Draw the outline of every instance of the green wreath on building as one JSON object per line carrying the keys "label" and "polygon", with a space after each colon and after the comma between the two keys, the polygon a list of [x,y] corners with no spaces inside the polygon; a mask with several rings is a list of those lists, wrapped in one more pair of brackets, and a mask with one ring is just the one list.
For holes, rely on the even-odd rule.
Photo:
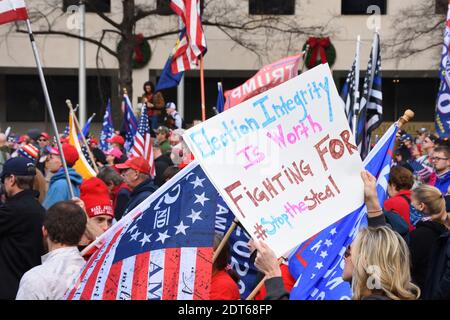
{"label": "green wreath on building", "polygon": [[330,67],[335,63],[336,57],[336,51],[334,46],[330,41],[329,37],[322,38],[310,37],[306,42],[303,47],[303,52],[308,46],[305,56],[305,64],[309,70],[310,69],[320,64],[328,63]]}
{"label": "green wreath on building", "polygon": [[[146,65],[147,65],[150,60],[151,56],[151,49],[149,43],[144,38],[143,34],[141,33],[136,35],[135,36],[135,45],[132,57],[132,68],[134,69],[138,69],[142,68]],[[121,46],[122,46],[123,40],[121,40],[118,44],[118,51]]]}

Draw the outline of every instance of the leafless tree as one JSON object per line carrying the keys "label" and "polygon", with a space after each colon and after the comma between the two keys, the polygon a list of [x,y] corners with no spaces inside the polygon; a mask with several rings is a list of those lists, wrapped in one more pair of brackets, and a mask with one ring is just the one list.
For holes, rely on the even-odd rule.
{"label": "leafless tree", "polygon": [[[68,16],[62,9],[62,0],[42,0],[29,2],[29,13],[34,25],[39,26],[34,33],[39,36],[63,35],[71,38],[82,39],[97,46],[97,66],[102,51],[106,52],[118,60],[118,77],[120,89],[126,88],[132,96],[132,60],[134,48],[136,43],[135,36],[137,29],[144,34],[144,39],[150,41],[179,33],[178,25],[164,28],[164,24],[158,24],[158,20],[167,13],[167,6],[157,6],[157,1],[121,0],[121,11],[113,14],[105,14],[98,10],[92,0],[85,0],[86,7],[97,14],[106,24],[108,28],[100,28],[94,36],[80,38],[77,30],[70,30],[61,26]],[[269,51],[273,52],[273,47],[284,53],[300,51],[303,44],[299,39],[309,36],[331,35],[328,29],[328,23],[321,25],[308,25],[296,16],[276,15],[248,15],[248,2],[240,0],[204,0],[202,4],[203,8],[202,22],[205,28],[217,28],[237,45],[253,52],[259,60]],[[15,32],[25,33],[24,24],[16,23]],[[116,45],[121,40],[121,46]]]}
{"label": "leafless tree", "polygon": [[405,58],[416,55],[431,49],[442,46],[443,42],[443,35],[446,19],[445,14],[436,14],[436,5],[435,1],[422,1],[422,2],[401,10],[395,18],[395,22],[393,25],[395,35],[393,39],[387,42],[386,48],[388,52],[387,58]]}

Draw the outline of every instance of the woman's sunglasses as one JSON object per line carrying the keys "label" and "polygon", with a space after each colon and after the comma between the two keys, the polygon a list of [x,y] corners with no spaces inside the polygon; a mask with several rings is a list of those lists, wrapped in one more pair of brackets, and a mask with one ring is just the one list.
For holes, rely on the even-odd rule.
{"label": "woman's sunglasses", "polygon": [[351,245],[349,245],[346,250],[344,254],[344,258],[346,259],[351,256]]}

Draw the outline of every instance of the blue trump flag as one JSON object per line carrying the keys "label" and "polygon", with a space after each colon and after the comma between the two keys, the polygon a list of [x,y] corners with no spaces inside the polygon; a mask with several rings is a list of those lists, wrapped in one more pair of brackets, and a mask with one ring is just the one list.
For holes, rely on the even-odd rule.
{"label": "blue trump flag", "polygon": [[[229,239],[230,250],[231,258],[230,265],[235,272],[239,275],[239,283],[238,283],[241,299],[245,299],[252,291],[256,283],[257,270],[253,263],[250,260],[250,252],[247,246],[248,242],[251,238],[245,230],[238,225],[235,230],[231,235]],[[215,227],[216,233],[222,234],[222,235],[226,233],[230,227],[234,219],[234,215],[220,196],[217,197],[217,205]]]}
{"label": "blue trump flag", "polygon": [[436,131],[440,138],[450,137],[450,66],[449,52],[450,44],[450,2],[448,6],[447,18],[445,26],[444,39],[441,56],[440,70],[439,74],[440,78],[440,84],[438,94],[437,96],[435,124]]}
{"label": "blue trump flag", "polygon": [[[289,269],[293,277],[297,280],[290,294],[290,300],[333,300],[352,299],[350,284],[343,281],[342,276],[344,264],[343,255],[348,245],[352,243],[360,227],[367,225],[366,206],[362,206],[339,221],[312,237],[297,248],[289,258]],[[377,189],[379,201],[382,205],[386,197],[388,180],[396,134],[398,129],[397,124],[393,124],[369,154],[363,162],[365,169],[377,178]]]}
{"label": "blue trump flag", "polygon": [[101,135],[100,136],[100,149],[103,151],[107,151],[109,148],[109,143],[106,141],[113,136],[114,132],[113,124],[112,120],[111,107],[110,99],[108,99],[108,103],[105,112],[103,119]]}
{"label": "blue trump flag", "polygon": [[[93,119],[95,116],[95,114],[93,114],[86,122],[82,129],[82,133],[85,138],[87,138],[89,135],[91,123]],[[81,136],[79,134],[79,140],[81,140]]]}
{"label": "blue trump flag", "polygon": [[135,135],[136,135],[138,124],[137,120],[133,112],[132,106],[128,96],[124,94],[123,100],[123,104],[124,116],[122,124],[122,129],[126,132],[125,137],[125,144],[124,146],[126,151],[129,152],[133,144],[133,140]]}
{"label": "blue trump flag", "polygon": [[216,105],[218,113],[220,113],[224,111],[224,106],[225,102],[224,101],[224,97],[222,83],[220,82],[217,83],[218,87],[218,93]]}

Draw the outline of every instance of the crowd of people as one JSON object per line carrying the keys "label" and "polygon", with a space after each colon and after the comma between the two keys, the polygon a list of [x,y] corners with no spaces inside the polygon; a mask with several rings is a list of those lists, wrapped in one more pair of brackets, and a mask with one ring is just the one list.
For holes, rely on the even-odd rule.
{"label": "crowd of people", "polygon": [[[438,138],[424,128],[418,130],[416,138],[405,132],[398,133],[394,165],[391,169],[388,184],[388,198],[381,206],[377,198],[376,179],[368,172],[360,173],[364,183],[365,202],[367,207],[368,227],[360,230],[352,244],[348,247],[344,255],[345,266],[342,279],[351,283],[353,300],[385,300],[450,299],[450,141]],[[291,281],[282,270],[273,251],[264,243],[252,242],[251,247],[257,249],[255,264],[266,276],[265,285],[267,289],[266,299],[288,299]],[[379,268],[376,273],[374,267]]]}
{"label": "crowd of people", "polygon": [[[78,274],[91,254],[89,251],[83,258],[80,252],[150,195],[194,159],[182,138],[183,128],[169,128],[156,121],[157,127],[153,130],[154,175],[148,161],[142,157],[132,157],[124,148],[125,142],[124,133],[116,132],[108,141],[110,149],[105,151],[100,149],[97,139],[91,136],[86,137],[93,158],[89,160],[96,163],[98,171],[95,177],[83,178],[81,172],[77,172],[75,165],[79,159],[79,153],[75,147],[69,143],[69,137],[63,134],[59,136],[62,144],[62,155],[57,146],[55,138],[36,129],[31,129],[16,139],[0,132],[0,176],[1,180],[0,201],[0,299],[61,299],[64,293]],[[72,197],[62,160],[66,162],[71,188],[75,197]],[[174,104],[167,106],[169,113],[173,113]]]}
{"label": "crowd of people", "polygon": [[[74,166],[80,158],[78,152],[65,136],[61,136],[63,156],[59,151],[52,137],[48,133],[33,129],[13,141],[0,132],[0,177],[2,182],[0,216],[0,299],[61,299],[93,251],[82,257],[80,252],[194,159],[182,137],[184,129],[162,126],[159,119],[160,113],[155,110],[148,114],[155,134],[153,147],[155,171],[154,177],[148,161],[141,157],[130,157],[124,148],[125,140],[119,131],[109,139],[110,149],[102,152],[95,137],[86,137],[99,171],[95,178],[84,179]],[[388,198],[383,205],[378,203],[375,178],[365,171],[361,174],[364,184],[369,226],[361,230],[345,254],[344,280],[351,282],[353,299],[374,299],[379,300],[450,299],[450,143],[435,136],[422,128],[415,137],[405,132],[399,132],[388,184]],[[266,281],[254,299],[287,299],[295,282],[285,262],[280,265],[272,250],[265,243],[250,241],[248,250],[254,250],[254,263]],[[239,299],[238,275],[230,267],[230,250],[226,245],[214,263],[211,287],[211,299]],[[367,280],[371,275],[369,265],[381,268],[376,288],[367,288]],[[152,97],[152,83],[144,85],[147,93],[144,100],[161,107],[160,97]],[[62,156],[68,166],[69,178],[75,197],[71,197],[63,165]],[[173,113],[174,105],[170,104],[167,113]],[[215,247],[220,243],[220,237],[215,238]]]}

